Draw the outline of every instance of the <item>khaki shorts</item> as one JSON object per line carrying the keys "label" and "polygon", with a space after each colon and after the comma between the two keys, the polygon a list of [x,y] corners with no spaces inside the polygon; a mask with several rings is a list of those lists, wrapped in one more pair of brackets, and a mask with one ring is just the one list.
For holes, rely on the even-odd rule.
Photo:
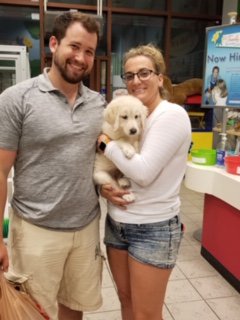
{"label": "khaki shorts", "polygon": [[99,217],[95,218],[90,224],[80,231],[72,232],[67,232],[55,231],[35,226],[12,214],[11,219],[8,243],[10,262],[10,266],[9,271],[19,275],[26,276],[28,279],[25,284],[26,289],[45,310],[52,320],[58,320],[58,302],[74,310],[83,311],[90,311],[98,309],[102,305],[101,288],[102,262],[102,257],[99,242]]}

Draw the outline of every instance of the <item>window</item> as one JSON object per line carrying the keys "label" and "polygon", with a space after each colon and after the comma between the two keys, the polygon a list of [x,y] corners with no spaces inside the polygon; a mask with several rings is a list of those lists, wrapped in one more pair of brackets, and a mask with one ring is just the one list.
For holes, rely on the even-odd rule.
{"label": "window", "polygon": [[126,0],[112,0],[112,6],[115,7],[126,7],[138,9],[152,9],[165,10],[165,1],[161,1],[143,0],[130,0],[132,1]]}
{"label": "window", "polygon": [[112,79],[113,89],[124,87],[124,85],[120,77],[122,70],[122,58],[124,53],[132,47],[142,44],[154,43],[156,45],[160,48],[163,48],[164,44],[164,37],[165,33],[164,31],[165,19],[147,16],[133,15],[113,14],[112,19]]}
{"label": "window", "polygon": [[178,19],[172,19],[171,37],[169,67],[169,75],[173,83],[178,83],[190,78],[203,78],[203,61],[204,57],[205,35],[205,30],[211,23],[207,21]]}
{"label": "window", "polygon": [[188,14],[188,13],[200,15],[200,14],[205,15],[217,15],[215,14],[221,15],[222,11],[222,1],[216,0],[207,1],[205,0],[173,0],[172,3],[172,11],[175,12],[183,13]]}
{"label": "window", "polygon": [[0,43],[3,45],[24,45],[28,48],[31,71],[31,76],[37,75],[41,72],[40,61],[40,36],[39,15],[39,11],[38,7],[2,6],[0,4]]}

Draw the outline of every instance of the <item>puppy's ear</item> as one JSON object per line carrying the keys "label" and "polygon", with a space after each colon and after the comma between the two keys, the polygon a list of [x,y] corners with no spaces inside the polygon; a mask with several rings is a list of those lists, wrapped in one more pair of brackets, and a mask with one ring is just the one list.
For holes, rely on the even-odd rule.
{"label": "puppy's ear", "polygon": [[114,100],[109,103],[104,111],[104,120],[108,122],[109,124],[113,126],[113,130],[116,131],[119,127],[119,107],[118,102],[117,104]]}
{"label": "puppy's ear", "polygon": [[111,102],[107,105],[106,109],[104,109],[104,120],[110,124],[112,125],[114,124],[117,111],[117,106],[113,101]]}
{"label": "puppy's ear", "polygon": [[115,121],[113,126],[113,130],[116,131],[118,130],[119,126],[119,119],[120,115],[118,110],[117,109],[115,116]]}
{"label": "puppy's ear", "polygon": [[146,106],[142,105],[141,116],[141,118],[142,128],[146,127],[145,126],[145,122],[148,115],[148,108]]}

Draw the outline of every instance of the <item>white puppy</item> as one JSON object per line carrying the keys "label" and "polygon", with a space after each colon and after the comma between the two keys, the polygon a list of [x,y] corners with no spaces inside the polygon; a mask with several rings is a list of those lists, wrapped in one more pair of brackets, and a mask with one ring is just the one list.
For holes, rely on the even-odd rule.
{"label": "white puppy", "polygon": [[[102,128],[102,133],[106,134],[110,139],[116,141],[126,157],[130,159],[135,153],[139,151],[139,142],[144,125],[148,112],[147,108],[142,103],[139,99],[129,95],[124,95],[122,96],[118,96],[109,103],[104,111],[104,120]],[[110,184],[115,187],[125,188],[130,187],[130,181],[125,177],[123,175],[109,159],[104,156],[104,154],[97,152],[96,157],[94,171],[93,175],[95,183],[100,185],[105,184]],[[133,201],[135,198],[132,192],[122,197],[128,201]]]}

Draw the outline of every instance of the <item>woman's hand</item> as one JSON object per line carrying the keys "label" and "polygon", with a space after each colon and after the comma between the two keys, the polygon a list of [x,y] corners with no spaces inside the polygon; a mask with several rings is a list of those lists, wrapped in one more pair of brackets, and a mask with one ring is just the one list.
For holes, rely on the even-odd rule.
{"label": "woman's hand", "polygon": [[115,188],[109,184],[105,184],[100,187],[100,192],[101,196],[105,198],[113,204],[122,208],[122,209],[126,209],[128,204],[131,203],[123,199],[122,196],[130,193],[130,191],[122,189],[119,189]]}

